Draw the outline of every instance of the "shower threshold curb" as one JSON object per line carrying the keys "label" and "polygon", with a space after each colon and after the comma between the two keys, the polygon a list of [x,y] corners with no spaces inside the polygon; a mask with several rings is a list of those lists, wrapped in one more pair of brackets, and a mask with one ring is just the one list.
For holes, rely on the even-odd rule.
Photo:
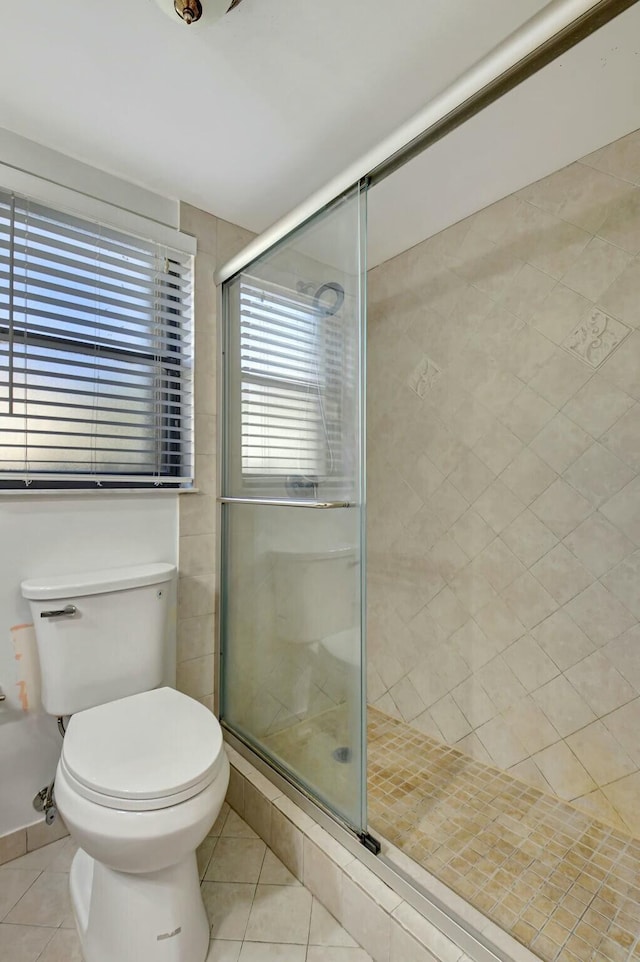
{"label": "shower threshold curb", "polygon": [[348,831],[272,769],[236,737],[225,731],[225,743],[232,769],[227,802],[265,842],[291,873],[307,888],[377,962],[540,962],[539,958],[394,847],[383,841],[381,857],[374,856]]}

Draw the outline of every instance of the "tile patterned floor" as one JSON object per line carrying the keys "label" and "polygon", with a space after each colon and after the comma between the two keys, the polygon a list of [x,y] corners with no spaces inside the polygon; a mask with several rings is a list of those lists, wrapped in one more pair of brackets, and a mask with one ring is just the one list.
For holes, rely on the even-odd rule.
{"label": "tile patterned floor", "polygon": [[369,819],[373,828],[547,962],[628,962],[640,959],[640,841],[594,819],[563,802],[431,738],[377,710],[369,708]]}
{"label": "tile patterned floor", "polygon": [[[426,735],[370,706],[368,714],[368,805],[371,830],[407,854],[482,913],[510,933],[545,962],[633,962],[640,959],[640,840],[597,820],[556,797],[529,786],[518,779]],[[315,766],[317,783],[328,784],[332,778],[336,792],[346,798],[344,785],[354,781],[354,772],[336,764],[332,751],[348,739],[345,711],[339,707],[266,739],[271,750],[304,772]]]}
{"label": "tile patterned floor", "polygon": [[[210,950],[206,962],[371,962],[370,957],[288,871],[244,821],[225,805],[216,824],[198,852],[204,900],[212,924]],[[68,873],[76,846],[68,837],[0,867],[0,959],[7,962],[82,962],[68,895]]]}

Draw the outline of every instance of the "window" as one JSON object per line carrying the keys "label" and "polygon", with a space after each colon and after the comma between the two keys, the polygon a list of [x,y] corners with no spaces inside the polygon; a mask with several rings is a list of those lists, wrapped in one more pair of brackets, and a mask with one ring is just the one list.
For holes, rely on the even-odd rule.
{"label": "window", "polygon": [[0,487],[113,486],[187,484],[192,477],[192,333],[191,328],[192,256],[46,207],[16,195],[0,192]]}
{"label": "window", "polygon": [[249,483],[284,478],[290,486],[305,478],[310,485],[337,479],[343,475],[343,394],[345,366],[350,363],[350,350],[344,339],[343,324],[337,315],[339,291],[340,305],[344,295],[339,285],[323,285],[332,288],[329,303],[316,294],[289,290],[245,276],[240,279],[241,438],[240,451],[242,478]]}

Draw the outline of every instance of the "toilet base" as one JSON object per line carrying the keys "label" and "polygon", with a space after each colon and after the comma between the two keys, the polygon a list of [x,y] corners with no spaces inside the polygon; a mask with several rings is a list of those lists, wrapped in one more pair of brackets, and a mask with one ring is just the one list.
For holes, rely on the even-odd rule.
{"label": "toilet base", "polygon": [[134,874],[118,872],[96,861],[80,849],[74,858],[70,875],[71,899],[85,962],[204,962],[208,952],[210,929],[201,894],[195,851],[176,865],[149,874]]}

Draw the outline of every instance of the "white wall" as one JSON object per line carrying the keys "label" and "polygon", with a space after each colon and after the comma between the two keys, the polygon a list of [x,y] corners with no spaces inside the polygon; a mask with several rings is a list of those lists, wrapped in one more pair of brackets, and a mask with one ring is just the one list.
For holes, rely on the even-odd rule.
{"label": "white wall", "polygon": [[[177,495],[155,493],[70,496],[4,496],[0,502],[0,684],[7,697],[0,707],[0,836],[35,821],[37,817],[31,806],[32,797],[53,776],[60,749],[60,741],[55,720],[44,715],[38,701],[38,671],[30,650],[31,632],[19,628],[31,622],[28,604],[21,596],[20,583],[23,579],[58,572],[63,573],[130,564],[161,561],[177,564]],[[170,620],[168,674],[172,674],[175,655],[175,593]],[[22,706],[20,682],[25,679],[28,711]],[[25,649],[19,662],[15,658],[16,646]]]}
{"label": "white wall", "polygon": [[20,136],[4,128],[0,128],[0,162],[6,167],[29,173],[51,183],[71,189],[87,198],[103,201],[123,210],[130,211],[156,222],[175,228],[179,225],[179,203],[175,200],[166,198],[100,170]]}

